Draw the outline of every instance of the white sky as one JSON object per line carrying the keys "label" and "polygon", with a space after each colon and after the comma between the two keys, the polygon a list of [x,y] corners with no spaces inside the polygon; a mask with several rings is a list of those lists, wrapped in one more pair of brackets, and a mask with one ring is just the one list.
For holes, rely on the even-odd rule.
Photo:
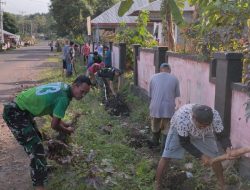
{"label": "white sky", "polygon": [[23,14],[25,15],[37,13],[47,13],[49,9],[50,0],[1,0],[6,3],[3,6],[3,10],[6,12],[8,12],[16,14]]}

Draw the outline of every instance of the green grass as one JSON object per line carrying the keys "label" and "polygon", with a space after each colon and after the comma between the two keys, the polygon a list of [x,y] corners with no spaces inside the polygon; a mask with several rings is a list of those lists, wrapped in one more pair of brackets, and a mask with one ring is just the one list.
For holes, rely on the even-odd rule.
{"label": "green grass", "polygon": [[[99,100],[100,95],[98,90],[92,90],[83,100],[79,101],[72,100],[72,101],[66,113],[65,120],[70,121],[74,114],[78,113],[82,114],[77,123],[77,129],[72,137],[72,142],[75,146],[82,147],[85,156],[87,157],[91,151],[94,151],[96,155],[94,159],[91,163],[86,162],[85,159],[79,160],[73,165],[67,166],[58,166],[58,169],[51,175],[49,180],[48,189],[59,190],[84,189],[89,190],[93,189],[118,190],[126,189],[139,190],[146,190],[153,189],[153,180],[155,172],[150,161],[144,157],[128,145],[128,129],[120,124],[124,121],[118,117],[113,117],[108,114]],[[131,105],[136,105],[136,109],[132,108],[131,117],[134,122],[142,123],[145,122],[148,112],[146,107],[139,107],[144,104],[137,98],[130,95],[128,100]],[[48,78],[47,82],[64,81],[62,82],[71,83],[75,77],[67,78],[62,75],[61,69],[54,69],[43,72],[43,77]],[[100,177],[102,185],[100,188],[96,188],[92,185],[87,185],[86,180],[90,176],[90,171],[93,166],[100,168],[101,171],[95,174],[95,178]],[[110,124],[114,127],[111,134],[106,134],[101,131],[99,127]],[[103,166],[102,163],[105,160],[109,160],[110,164],[114,171],[110,174],[104,171],[107,166]],[[47,121],[44,125],[43,131],[51,133],[49,118],[45,117]],[[84,73],[84,67],[77,65],[77,71],[80,73]],[[127,92],[129,92],[127,83],[126,89],[122,89]],[[53,57],[48,60],[56,60]]]}
{"label": "green grass", "polygon": [[[77,123],[77,128],[71,139],[75,147],[80,147],[84,154],[83,158],[79,159],[71,165],[65,166],[58,166],[58,168],[49,178],[48,190],[90,190],[94,189],[113,190],[153,190],[156,166],[152,163],[157,163],[159,157],[152,159],[149,154],[132,148],[128,145],[129,135],[129,126],[144,126],[150,124],[148,105],[139,98],[133,95],[130,91],[130,85],[133,77],[129,73],[126,77],[126,81],[121,90],[126,96],[126,100],[129,105],[131,112],[129,118],[123,118],[110,116],[105,110],[100,101],[100,95],[99,91],[95,89],[90,91],[83,100],[79,101],[72,100],[72,101],[66,113],[65,120],[70,121],[76,113],[80,113],[81,115]],[[199,161],[195,159],[191,156],[187,156],[186,159],[176,163],[172,163],[171,166],[179,166],[180,170],[185,170],[184,164],[189,162],[193,163],[193,167],[190,171],[195,176],[184,183],[194,189],[215,189],[216,181],[214,175],[209,175],[211,170],[202,166]],[[248,181],[243,181],[239,176],[238,171],[227,170],[225,174],[227,184],[240,184],[241,189],[249,189],[250,185]],[[62,76],[61,69],[55,69],[44,72],[43,77],[48,78],[47,82],[64,81],[62,82],[70,83],[74,80],[75,76],[68,78]],[[45,117],[46,121],[42,130],[49,133],[54,133],[50,127],[50,121],[49,117]],[[111,134],[107,134],[100,130],[100,127],[110,124],[114,127]],[[86,180],[90,176],[101,183],[101,186],[87,185]],[[76,64],[77,71],[84,74],[84,67]],[[90,152],[94,152],[93,160],[89,162],[85,160],[90,154]],[[128,122],[127,128],[122,125],[122,122]],[[208,178],[207,182],[204,182],[204,177]],[[112,171],[109,173],[105,171],[110,170]]]}
{"label": "green grass", "polygon": [[[127,141],[127,135],[128,129],[121,127],[121,120],[107,114],[103,107],[98,100],[98,94],[96,91],[92,91],[85,97],[83,101],[73,101],[67,113],[67,117],[73,113],[77,112],[82,114],[77,125],[78,127],[73,138],[73,143],[83,147],[83,150],[87,156],[92,149],[96,152],[96,156],[91,166],[86,165],[86,163],[80,161],[77,167],[62,168],[58,173],[54,174],[54,177],[50,180],[49,189],[80,189],[82,188],[87,190],[92,188],[78,182],[80,179],[88,176],[88,171],[92,165],[100,167],[103,160],[104,159],[110,160],[114,169],[114,175],[111,175],[111,179],[116,182],[114,186],[105,186],[105,188],[112,189],[152,189],[154,172],[146,158],[141,157],[134,149],[128,146]],[[112,124],[113,130],[111,135],[101,133],[100,126]],[[61,177],[65,175],[67,176],[69,171],[74,177],[68,181]],[[99,175],[104,181],[107,177],[105,171]],[[125,179],[118,175],[119,173],[125,176],[129,176]],[[61,179],[63,182],[60,186],[58,182]],[[73,187],[71,183],[75,184]],[[79,174],[82,177],[78,177]]]}

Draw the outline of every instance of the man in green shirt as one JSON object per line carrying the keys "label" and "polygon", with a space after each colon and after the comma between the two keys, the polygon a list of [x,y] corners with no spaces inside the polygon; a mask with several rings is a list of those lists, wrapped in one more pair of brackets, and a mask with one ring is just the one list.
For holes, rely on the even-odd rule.
{"label": "man in green shirt", "polygon": [[31,159],[31,176],[35,190],[44,190],[44,185],[47,181],[47,164],[43,145],[42,144],[42,138],[34,120],[34,117],[39,116],[49,115],[52,117],[51,126],[54,130],[68,134],[74,133],[74,128],[70,126],[61,120],[64,116],[67,108],[72,98],[79,100],[81,99],[89,92],[91,83],[88,77],[81,75],[75,79],[72,85],[70,85],[60,82],[48,84],[28,89],[18,94],[14,102],[9,103],[4,106],[3,117],[9,128],[17,140],[19,144],[23,146],[25,151]]}

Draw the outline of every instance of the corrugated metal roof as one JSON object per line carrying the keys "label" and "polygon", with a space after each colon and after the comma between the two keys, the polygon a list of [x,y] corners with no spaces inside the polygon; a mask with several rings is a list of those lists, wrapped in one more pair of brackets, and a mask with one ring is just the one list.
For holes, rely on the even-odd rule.
{"label": "corrugated metal roof", "polygon": [[118,10],[121,2],[118,3],[92,20],[91,22],[93,25],[112,24],[117,24],[122,22],[129,23],[136,23],[137,16],[128,16],[128,15],[136,10],[137,10],[144,6],[149,4],[149,1],[147,0],[135,0],[132,6],[129,10],[124,16],[120,17],[118,15]]}
{"label": "corrugated metal roof", "polygon": [[155,11],[159,11],[161,7],[162,0],[157,0],[153,2],[148,5],[147,5],[140,9],[142,10]]}
{"label": "corrugated metal roof", "polygon": [[144,6],[134,10],[134,11],[129,14],[129,16],[138,16],[141,10],[146,10],[151,12],[155,11],[153,12],[159,12],[160,10],[162,0],[157,0],[145,6],[144,4]]}
{"label": "corrugated metal roof", "polygon": [[[11,35],[16,36],[16,35],[11,33],[4,30],[3,29],[3,33],[7,35]],[[1,33],[1,28],[0,31]]]}
{"label": "corrugated metal roof", "polygon": [[[140,14],[138,13],[142,10],[147,10],[151,12],[160,12],[162,0],[157,0],[147,5],[134,10],[135,11],[130,13],[131,16],[136,16]],[[194,11],[194,6],[190,7],[187,1],[185,1],[183,11]]]}

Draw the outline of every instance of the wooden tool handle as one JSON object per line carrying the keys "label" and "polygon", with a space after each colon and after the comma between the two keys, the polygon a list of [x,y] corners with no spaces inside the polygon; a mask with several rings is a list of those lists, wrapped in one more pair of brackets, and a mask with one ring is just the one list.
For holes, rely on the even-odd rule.
{"label": "wooden tool handle", "polygon": [[[236,157],[236,158],[246,153],[250,152],[250,146],[248,147],[240,148],[232,150],[231,153],[231,157]],[[227,154],[223,154],[223,155],[213,158],[211,162],[211,165],[215,163],[216,162],[227,160],[229,159],[228,155]]]}

